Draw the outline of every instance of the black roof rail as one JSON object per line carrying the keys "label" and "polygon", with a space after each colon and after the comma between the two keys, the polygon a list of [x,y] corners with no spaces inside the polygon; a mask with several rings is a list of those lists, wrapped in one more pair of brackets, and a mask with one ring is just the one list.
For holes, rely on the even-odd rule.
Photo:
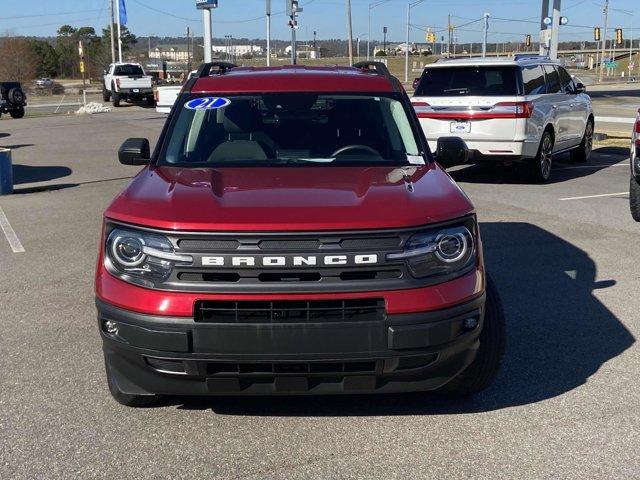
{"label": "black roof rail", "polygon": [[387,78],[392,78],[390,71],[384,63],[376,61],[362,61],[354,64],[353,63],[353,67],[359,69],[363,71],[372,71]]}
{"label": "black roof rail", "polygon": [[[229,62],[211,62],[209,63],[204,63],[199,67],[197,71],[196,78],[209,77],[212,73],[217,74],[223,74],[232,69],[238,67],[237,65]],[[217,69],[212,72],[215,66]]]}

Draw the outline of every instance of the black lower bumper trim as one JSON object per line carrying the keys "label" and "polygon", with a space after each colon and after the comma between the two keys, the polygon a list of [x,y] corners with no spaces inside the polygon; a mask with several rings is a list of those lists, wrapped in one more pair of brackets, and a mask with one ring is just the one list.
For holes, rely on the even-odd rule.
{"label": "black lower bumper trim", "polygon": [[[99,325],[103,340],[105,357],[121,389],[127,393],[140,394],[232,395],[360,393],[429,390],[438,388],[464,369],[475,358],[484,313],[484,295],[470,302],[440,311],[385,316],[380,321],[364,322],[320,322],[293,324],[201,324],[191,318],[152,316],[126,311],[97,300]],[[113,329],[107,334],[107,321]]]}

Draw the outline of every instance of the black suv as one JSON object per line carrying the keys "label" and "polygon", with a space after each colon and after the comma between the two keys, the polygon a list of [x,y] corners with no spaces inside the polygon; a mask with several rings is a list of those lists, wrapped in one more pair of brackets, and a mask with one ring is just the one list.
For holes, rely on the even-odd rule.
{"label": "black suv", "polygon": [[26,100],[26,96],[19,82],[0,82],[0,115],[8,113],[11,117],[16,119],[24,117],[25,113]]}

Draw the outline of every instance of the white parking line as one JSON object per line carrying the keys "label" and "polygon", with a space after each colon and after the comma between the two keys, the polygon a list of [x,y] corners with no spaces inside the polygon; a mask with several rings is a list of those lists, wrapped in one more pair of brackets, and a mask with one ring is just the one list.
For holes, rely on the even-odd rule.
{"label": "white parking line", "polygon": [[611,167],[629,167],[629,163],[621,163],[617,164],[595,164],[576,166],[561,167],[557,167],[556,170],[575,169],[594,168],[603,169]]}
{"label": "white parking line", "polygon": [[627,195],[630,193],[627,191],[623,192],[605,194],[593,195],[585,196],[571,197],[561,198],[558,200],[563,201],[574,200],[589,199],[593,198],[610,197],[623,195]]}
{"label": "white parking line", "polygon": [[3,231],[6,238],[10,245],[10,246],[14,253],[19,253],[26,252],[12,227],[11,226],[4,212],[0,206],[0,227]]}
{"label": "white parking line", "polygon": [[601,116],[597,116],[595,119],[596,122],[609,123],[632,124],[636,123],[635,122],[635,118],[629,117],[619,117]]}

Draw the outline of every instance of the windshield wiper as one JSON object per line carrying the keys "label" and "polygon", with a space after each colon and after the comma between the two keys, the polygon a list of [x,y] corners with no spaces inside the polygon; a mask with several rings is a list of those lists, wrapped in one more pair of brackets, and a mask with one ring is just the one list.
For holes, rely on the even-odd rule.
{"label": "windshield wiper", "polygon": [[275,160],[279,163],[289,164],[306,163],[313,163],[326,164],[334,162],[337,159],[333,158],[282,158],[282,159]]}

